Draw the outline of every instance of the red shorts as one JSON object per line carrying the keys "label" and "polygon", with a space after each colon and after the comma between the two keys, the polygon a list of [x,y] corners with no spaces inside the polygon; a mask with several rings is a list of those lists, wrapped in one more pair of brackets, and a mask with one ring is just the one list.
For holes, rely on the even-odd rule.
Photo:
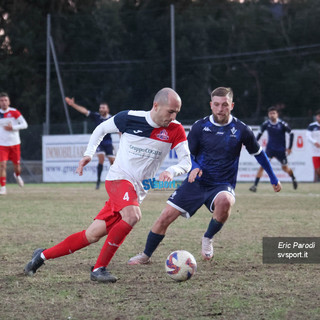
{"label": "red shorts", "polygon": [[0,146],[0,161],[6,161],[10,160],[11,161],[15,164],[20,164],[20,144],[12,146]]}
{"label": "red shorts", "polygon": [[112,181],[106,180],[105,185],[107,192],[109,196],[109,200],[105,204],[105,205],[94,219],[105,220],[107,228],[107,231],[111,229],[113,225],[122,219],[120,212],[123,208],[130,205],[139,206],[138,198],[135,190],[133,186],[129,181],[125,180],[116,180]]}
{"label": "red shorts", "polygon": [[312,157],[314,168],[315,169],[316,169],[320,168],[320,157]]}

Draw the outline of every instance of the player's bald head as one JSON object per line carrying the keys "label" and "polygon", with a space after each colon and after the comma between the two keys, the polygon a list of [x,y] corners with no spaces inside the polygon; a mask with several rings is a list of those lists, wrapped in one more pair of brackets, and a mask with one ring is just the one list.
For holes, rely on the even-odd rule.
{"label": "player's bald head", "polygon": [[172,104],[181,106],[181,99],[180,97],[173,89],[169,88],[164,88],[157,92],[157,93],[154,98],[153,104],[157,103],[157,105],[162,106],[160,105],[165,105],[167,106]]}

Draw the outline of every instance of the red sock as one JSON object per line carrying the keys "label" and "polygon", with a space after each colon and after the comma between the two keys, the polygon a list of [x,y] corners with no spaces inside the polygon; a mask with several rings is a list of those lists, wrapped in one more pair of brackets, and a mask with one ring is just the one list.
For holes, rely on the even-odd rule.
{"label": "red sock", "polygon": [[87,239],[85,234],[85,230],[82,231],[77,233],[74,233],[58,244],[50,248],[43,251],[44,256],[48,259],[52,259],[73,253],[74,252],[89,245],[90,244]]}
{"label": "red sock", "polygon": [[94,269],[101,267],[106,267],[109,263],[117,250],[123,242],[132,229],[132,225],[131,227],[126,221],[120,220],[111,230],[108,235],[106,240],[101,250],[100,254],[94,267]]}
{"label": "red sock", "polygon": [[6,184],[6,177],[0,177],[0,184],[1,186],[5,186]]}

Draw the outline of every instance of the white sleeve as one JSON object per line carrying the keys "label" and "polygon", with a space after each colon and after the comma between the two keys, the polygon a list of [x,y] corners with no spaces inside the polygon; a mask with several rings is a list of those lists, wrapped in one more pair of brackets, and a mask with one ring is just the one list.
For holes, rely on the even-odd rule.
{"label": "white sleeve", "polygon": [[25,129],[29,126],[28,125],[26,121],[22,115],[21,115],[16,119],[18,123],[19,124],[12,125],[12,129],[16,131],[23,129]]}
{"label": "white sleeve", "polygon": [[164,171],[169,171],[173,176],[174,177],[189,172],[191,168],[191,161],[190,152],[187,141],[184,141],[180,143],[173,149],[176,151],[178,158],[178,164],[169,167]]}
{"label": "white sleeve", "polygon": [[313,144],[315,144],[317,141],[313,138],[310,130],[307,130],[306,135],[307,139]]}
{"label": "white sleeve", "polygon": [[95,129],[92,134],[88,143],[87,148],[84,154],[84,156],[88,156],[92,158],[96,150],[96,149],[106,134],[111,133],[119,132],[119,130],[115,124],[114,122],[114,118],[113,117],[103,122],[95,128]]}

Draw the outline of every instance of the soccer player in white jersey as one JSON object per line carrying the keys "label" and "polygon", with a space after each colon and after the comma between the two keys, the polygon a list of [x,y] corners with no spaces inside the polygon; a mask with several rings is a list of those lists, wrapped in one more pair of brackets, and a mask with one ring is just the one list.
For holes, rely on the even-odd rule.
{"label": "soccer player in white jersey", "polygon": [[131,265],[146,264],[150,262],[150,257],[163,239],[169,225],[180,216],[187,218],[192,217],[202,205],[206,205],[212,216],[207,229],[202,238],[202,245],[201,254],[205,260],[211,260],[214,254],[212,242],[215,234],[219,232],[231,213],[231,208],[235,202],[235,190],[240,153],[243,144],[249,153],[253,155],[266,171],[275,192],[281,191],[281,185],[271,167],[269,160],[254,136],[252,130],[242,122],[230,114],[234,107],[232,88],[219,87],[212,91],[210,103],[212,114],[194,123],[188,136],[189,146],[192,158],[192,169],[186,179],[179,188],[174,191],[167,201],[167,205],[152,227],[148,235],[144,251],[133,257],[127,262]]}
{"label": "soccer player in white jersey", "polygon": [[20,164],[21,156],[20,146],[21,142],[19,134],[19,130],[28,128],[28,125],[26,121],[22,115],[17,109],[10,107],[10,99],[7,93],[1,92],[0,95],[0,195],[7,195],[6,184],[6,177],[7,161],[9,160],[13,162],[14,170],[14,177],[20,187],[23,187],[24,183],[20,175],[21,173],[21,168]]}
{"label": "soccer player in white jersey", "polygon": [[108,235],[97,260],[91,272],[91,280],[101,282],[114,282],[118,279],[106,269],[113,256],[133,227],[141,218],[140,204],[148,192],[143,187],[143,180],[153,178],[158,170],[161,164],[171,149],[176,151],[178,158],[178,164],[169,167],[159,175],[159,181],[172,181],[173,177],[189,172],[191,165],[191,159],[185,132],[183,126],[175,120],[181,106],[181,99],[175,91],[169,88],[164,88],[156,94],[151,111],[123,111],[97,126],[92,134],[83,158],[79,162],[77,173],[82,176],[84,166],[90,162],[98,146],[105,135],[109,133],[121,132],[122,135],[117,156],[107,175],[105,184],[109,199],[88,229],[71,235],[63,241],[52,248],[35,250],[31,261],[25,266],[24,271],[26,275],[33,275],[40,266],[47,260],[63,256],[72,253],[97,241],[102,237]]}
{"label": "soccer player in white jersey", "polygon": [[315,171],[315,174],[314,181],[320,180],[320,108],[315,114],[315,121],[309,124],[307,131],[307,138],[310,143],[311,143],[314,149],[313,151],[314,155],[312,158],[313,163]]}

